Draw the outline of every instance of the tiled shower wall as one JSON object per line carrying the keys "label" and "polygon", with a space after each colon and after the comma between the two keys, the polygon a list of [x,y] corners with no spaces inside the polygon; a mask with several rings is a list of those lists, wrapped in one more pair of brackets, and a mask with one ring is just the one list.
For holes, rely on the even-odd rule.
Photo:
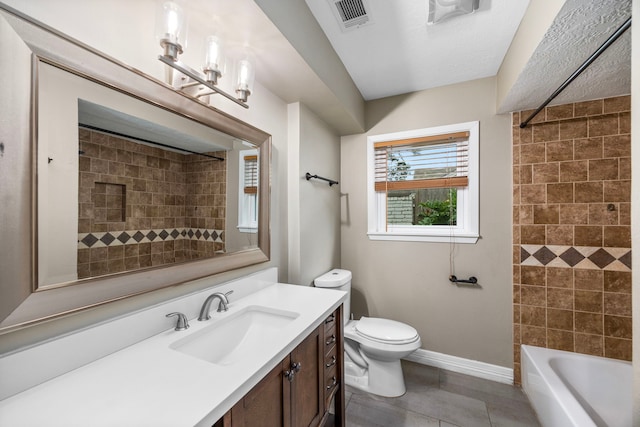
{"label": "tiled shower wall", "polygon": [[630,96],[625,96],[544,108],[524,130],[518,126],[532,111],[513,113],[513,290],[514,376],[520,382],[520,343],[626,360],[631,360],[631,250],[630,211],[631,183]]}
{"label": "tiled shower wall", "polygon": [[[79,179],[78,275],[79,279],[210,256],[224,248],[225,209],[226,203],[226,161],[220,161],[197,155],[186,155],[145,145],[102,133],[79,128],[80,150]],[[226,152],[215,152],[210,154],[226,159]]]}

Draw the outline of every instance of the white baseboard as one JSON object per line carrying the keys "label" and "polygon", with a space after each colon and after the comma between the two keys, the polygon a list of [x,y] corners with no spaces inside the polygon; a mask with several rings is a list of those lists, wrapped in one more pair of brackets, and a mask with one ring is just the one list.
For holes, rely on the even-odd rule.
{"label": "white baseboard", "polygon": [[513,369],[487,363],[444,354],[422,349],[418,349],[413,353],[405,358],[406,360],[451,371],[473,376],[497,382],[508,384],[513,384],[514,375]]}

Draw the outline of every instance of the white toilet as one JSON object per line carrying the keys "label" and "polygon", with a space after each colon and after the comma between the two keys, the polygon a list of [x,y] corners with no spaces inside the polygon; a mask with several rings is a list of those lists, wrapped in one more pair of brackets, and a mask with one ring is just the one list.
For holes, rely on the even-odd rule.
{"label": "white toilet", "polygon": [[387,397],[395,397],[403,395],[406,390],[400,360],[421,347],[421,340],[416,330],[412,327],[403,323],[387,319],[363,317],[359,320],[350,320],[351,272],[347,270],[334,269],[315,279],[314,283],[316,287],[325,288],[332,288],[348,292],[348,296],[344,306],[345,381],[347,385],[374,394]]}

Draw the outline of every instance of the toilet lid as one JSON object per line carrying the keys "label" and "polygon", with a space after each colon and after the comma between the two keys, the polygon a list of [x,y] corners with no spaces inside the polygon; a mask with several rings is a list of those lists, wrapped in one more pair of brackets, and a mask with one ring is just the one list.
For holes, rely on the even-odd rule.
{"label": "toilet lid", "polygon": [[388,319],[374,318],[363,317],[357,323],[355,327],[357,333],[365,337],[374,341],[385,343],[402,344],[414,342],[418,339],[418,333],[414,328],[406,324]]}

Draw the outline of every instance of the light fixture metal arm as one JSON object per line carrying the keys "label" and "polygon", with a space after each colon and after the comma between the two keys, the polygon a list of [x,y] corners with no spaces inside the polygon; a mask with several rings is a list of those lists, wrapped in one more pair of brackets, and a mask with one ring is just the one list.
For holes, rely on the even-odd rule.
{"label": "light fixture metal arm", "polygon": [[216,93],[221,95],[241,106],[248,109],[250,107],[246,103],[236,98],[208,82],[195,70],[194,70],[187,65],[178,60],[174,60],[168,57],[159,54],[158,58],[160,61],[182,73],[203,85],[210,89]]}

